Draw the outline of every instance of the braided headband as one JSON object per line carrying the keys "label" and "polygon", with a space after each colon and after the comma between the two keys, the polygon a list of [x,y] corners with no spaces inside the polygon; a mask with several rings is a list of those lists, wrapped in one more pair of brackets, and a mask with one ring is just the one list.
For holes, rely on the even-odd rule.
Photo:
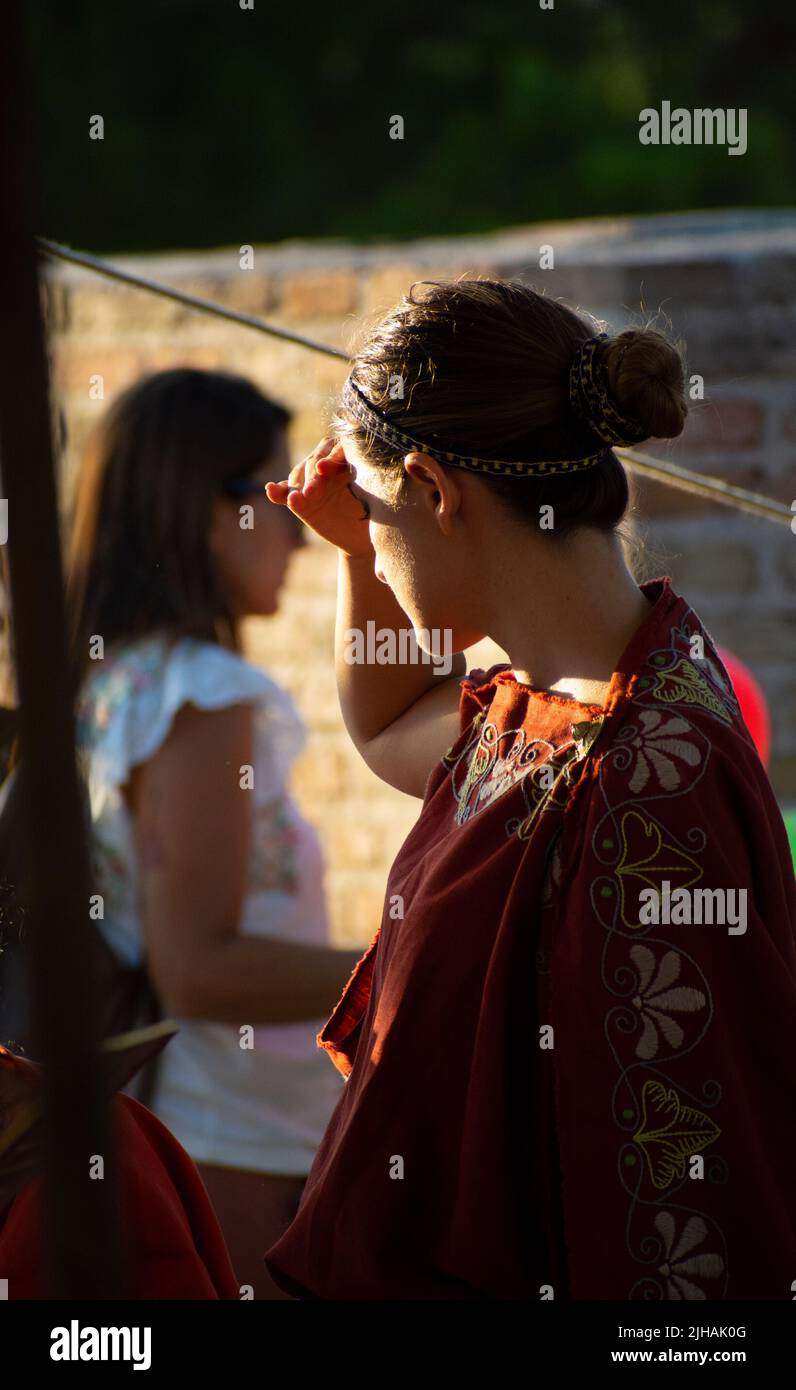
{"label": "braided headband", "polygon": [[605,445],[596,452],[573,459],[548,461],[515,462],[466,456],[431,445],[398,428],[383,411],[369,400],[349,375],[343,387],[342,400],[345,407],[369,431],[388,443],[425,453],[443,463],[475,471],[508,476],[546,475],[579,471],[592,467],[605,457],[610,445],[648,437],[639,427],[622,417],[608,398],[605,367],[595,359],[596,347],[609,336],[602,332],[585,341],[575,354],[569,376],[569,400],[571,409]]}
{"label": "braided headband", "polygon": [[[609,338],[607,333],[599,333],[581,343],[575,354],[569,373],[569,401],[572,412],[594,433],[608,445],[619,445],[640,442],[649,437],[643,427],[621,415],[610,398],[606,365],[596,357],[598,345]],[[620,353],[620,362],[630,343]]]}

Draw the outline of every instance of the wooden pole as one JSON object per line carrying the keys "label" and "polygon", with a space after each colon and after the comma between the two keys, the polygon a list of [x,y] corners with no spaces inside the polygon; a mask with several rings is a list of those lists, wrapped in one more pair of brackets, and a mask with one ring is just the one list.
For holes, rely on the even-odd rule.
{"label": "wooden pole", "polygon": [[100,1022],[96,928],[89,919],[89,863],[75,758],[74,728],[45,343],[41,317],[34,236],[32,111],[27,108],[21,0],[7,0],[0,56],[0,464],[7,511],[11,606],[20,712],[21,768],[25,776],[26,855],[31,894],[30,922],[35,1022],[45,1080],[45,1192],[47,1217],[45,1285],[54,1298],[110,1298],[124,1296],[119,1273],[117,1191],[107,1105],[102,1102],[97,1061]]}

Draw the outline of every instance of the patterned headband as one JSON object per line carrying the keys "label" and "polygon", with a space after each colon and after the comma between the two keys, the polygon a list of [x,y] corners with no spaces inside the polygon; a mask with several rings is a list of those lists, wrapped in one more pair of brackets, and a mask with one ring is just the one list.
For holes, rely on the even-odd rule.
{"label": "patterned headband", "polygon": [[[583,421],[587,427],[607,444],[612,446],[639,442],[649,437],[644,428],[622,416],[610,399],[606,366],[596,355],[598,346],[609,338],[603,331],[584,341],[577,350],[570,369],[569,380],[569,395],[570,407],[575,416]],[[628,343],[620,352],[619,363],[627,350]]]}
{"label": "patterned headband", "polygon": [[425,453],[443,463],[475,471],[507,476],[540,476],[579,471],[592,467],[605,457],[609,445],[621,443],[630,438],[635,441],[647,437],[638,427],[621,417],[608,398],[605,368],[595,358],[596,347],[609,336],[601,332],[581,345],[573,361],[569,377],[569,402],[572,410],[605,445],[595,453],[566,460],[519,462],[466,456],[429,444],[398,428],[381,409],[369,401],[350,375],[343,386],[342,401],[351,414],[369,431],[387,443]]}

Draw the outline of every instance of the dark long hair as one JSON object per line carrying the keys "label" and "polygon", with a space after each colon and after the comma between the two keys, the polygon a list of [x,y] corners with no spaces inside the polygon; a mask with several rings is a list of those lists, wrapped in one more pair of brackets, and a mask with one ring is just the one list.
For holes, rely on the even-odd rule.
{"label": "dark long hair", "polygon": [[228,373],[179,368],[141,378],[114,401],[87,445],[79,477],[67,555],[67,603],[71,656],[75,690],[89,661],[89,638],[100,634],[106,644],[164,629],[173,637],[192,636],[241,650],[237,626],[220,588],[208,543],[212,502],[227,481],[248,476],[267,461],[291,417],[287,409],[265,397],[251,381]]}

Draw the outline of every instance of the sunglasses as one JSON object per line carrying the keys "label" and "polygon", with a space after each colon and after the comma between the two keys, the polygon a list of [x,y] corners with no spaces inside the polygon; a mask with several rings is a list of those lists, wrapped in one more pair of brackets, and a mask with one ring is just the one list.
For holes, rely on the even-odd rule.
{"label": "sunglasses", "polygon": [[226,480],[223,485],[223,490],[228,496],[240,497],[265,495],[265,482],[254,482],[250,478]]}
{"label": "sunglasses", "polygon": [[[249,478],[225,480],[222,489],[226,496],[237,498],[256,497],[265,497],[265,482],[256,482]],[[303,536],[304,528],[302,521],[291,512],[289,508],[280,506],[273,509],[278,513],[284,516],[288,524]]]}

